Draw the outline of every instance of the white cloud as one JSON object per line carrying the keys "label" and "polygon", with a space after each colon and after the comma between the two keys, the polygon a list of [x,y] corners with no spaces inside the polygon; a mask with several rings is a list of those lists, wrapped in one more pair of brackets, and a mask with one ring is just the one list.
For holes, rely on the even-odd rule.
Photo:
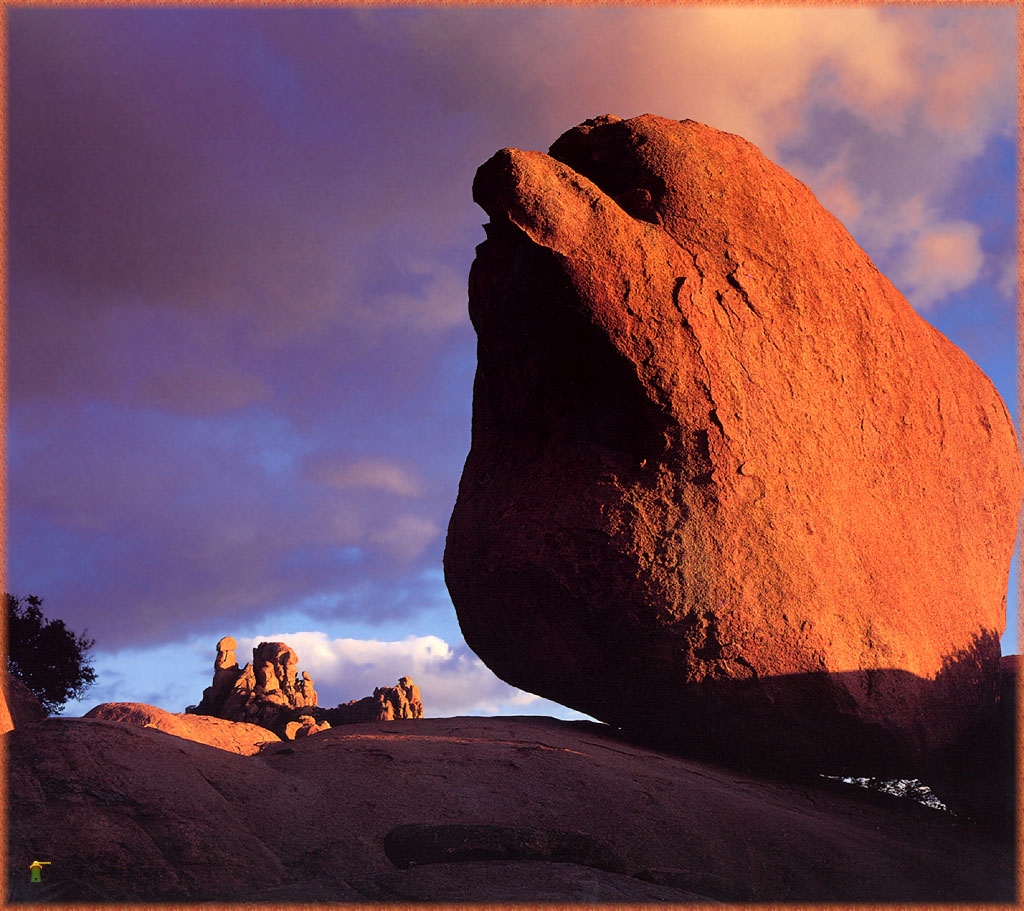
{"label": "white cloud", "polygon": [[890,271],[894,283],[918,311],[926,310],[950,294],[967,289],[980,275],[985,260],[981,245],[981,227],[966,220],[940,218],[926,202],[924,194],[918,194],[897,207],[888,208],[875,203],[859,222],[874,244],[892,255],[894,263]]}
{"label": "white cloud", "polygon": [[1011,136],[1016,124],[1016,92],[1011,89],[1016,84],[1015,21],[1004,19],[996,9],[980,15],[953,15],[947,18],[935,17],[926,28],[917,28],[916,54],[927,74],[922,89],[928,121],[937,134],[952,137],[963,143],[965,154],[972,148],[980,151],[988,134],[994,130]]}
{"label": "white cloud", "polygon": [[[500,109],[504,134],[519,120],[516,133],[532,133],[538,124],[551,122],[566,130],[574,117],[610,112],[625,117],[647,112],[681,118],[690,117],[744,136],[770,154],[779,139],[802,125],[811,101],[822,101],[867,115],[873,123],[897,129],[912,106],[940,94],[922,74],[934,57],[939,73],[947,55],[970,55],[972,60],[983,60],[994,39],[994,27],[987,22],[974,31],[974,51],[934,39],[940,24],[924,10],[901,18],[882,8],[755,7],[747,6],[671,6],[624,9],[606,8],[541,9],[528,11],[460,10],[392,21],[366,15],[362,24],[369,33],[392,34],[397,26],[418,54],[430,59],[432,73],[458,74],[458,78],[439,80],[437,98],[451,109],[493,118]],[[965,67],[971,109],[988,86],[983,69],[973,64]]]}
{"label": "white cloud", "polygon": [[809,167],[805,165],[793,170],[798,172],[797,176],[811,187],[817,200],[849,230],[863,217],[867,202],[849,176],[849,162],[847,154],[844,150],[818,167]]}
{"label": "white cloud", "polygon": [[639,21],[655,51],[637,77],[652,83],[659,66],[671,65],[677,78],[662,82],[667,111],[685,106],[695,111],[690,116],[744,136],[771,156],[778,141],[801,125],[808,112],[807,103],[817,91],[850,109],[871,110],[874,121],[898,122],[915,90],[912,68],[908,65],[909,31],[874,8],[742,7],[675,8]]}
{"label": "white cloud", "polygon": [[474,714],[492,715],[542,711],[556,712],[562,717],[574,714],[535,695],[523,692],[501,681],[463,645],[455,648],[439,636],[410,636],[397,642],[359,639],[330,639],[324,632],[288,632],[238,640],[240,663],[244,663],[252,648],[261,641],[283,641],[299,654],[299,671],[308,671],[314,680],[320,705],[331,706],[370,695],[377,686],[393,686],[401,676],[410,676],[421,690],[427,717]]}

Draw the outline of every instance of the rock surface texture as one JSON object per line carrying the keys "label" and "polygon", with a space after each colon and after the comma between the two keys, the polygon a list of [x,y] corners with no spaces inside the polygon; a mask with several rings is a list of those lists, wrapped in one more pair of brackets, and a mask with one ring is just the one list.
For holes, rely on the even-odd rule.
{"label": "rock surface texture", "polygon": [[473,197],[491,218],[470,274],[470,315],[479,338],[471,446],[448,533],[445,575],[467,643],[503,680],[611,723],[742,762],[834,771],[906,773],[934,750],[950,745],[995,698],[1008,576],[1022,489],[1021,464],[1011,418],[991,382],[965,354],[919,316],[810,191],[743,139],[694,122],[645,115],[627,121],[606,115],[569,130],[545,153],[503,149],[478,170]]}
{"label": "rock surface texture", "polygon": [[487,825],[450,824],[445,825],[406,824],[393,829],[384,839],[383,848],[389,860],[400,869],[427,864],[503,860],[519,861],[530,860],[571,863],[616,872],[627,872],[628,867],[605,843],[575,831]]}
{"label": "rock surface texture", "polygon": [[8,733],[8,867],[12,901],[38,899],[27,879],[33,859],[52,859],[42,882],[50,899],[87,901],[89,907],[138,903],[281,902],[474,901],[490,905],[511,901],[639,904],[694,901],[882,903],[1013,902],[1014,856],[1012,839],[992,840],[942,812],[854,787],[783,785],[629,744],[601,725],[531,717],[400,720],[335,728],[310,737],[267,745],[256,755],[238,755],[153,728],[96,718],[50,718]]}

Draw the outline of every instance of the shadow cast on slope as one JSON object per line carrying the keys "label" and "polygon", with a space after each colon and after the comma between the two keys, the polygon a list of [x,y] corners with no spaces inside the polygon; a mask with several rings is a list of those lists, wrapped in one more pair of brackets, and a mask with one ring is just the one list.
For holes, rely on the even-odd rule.
{"label": "shadow cast on slope", "polygon": [[1009,666],[1000,671],[999,638],[993,631],[981,631],[968,647],[948,656],[933,680],[896,668],[707,680],[682,687],[665,700],[653,700],[624,719],[606,719],[634,742],[756,774],[799,780],[818,779],[821,775],[923,780],[956,814],[1005,833],[1013,831],[1015,810],[1015,670]]}

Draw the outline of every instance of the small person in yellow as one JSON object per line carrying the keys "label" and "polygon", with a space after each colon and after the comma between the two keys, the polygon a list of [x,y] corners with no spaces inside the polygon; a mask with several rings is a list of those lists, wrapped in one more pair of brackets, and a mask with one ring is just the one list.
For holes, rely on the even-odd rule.
{"label": "small person in yellow", "polygon": [[52,862],[45,862],[33,861],[30,867],[30,882],[41,882],[41,873],[43,864],[49,864]]}

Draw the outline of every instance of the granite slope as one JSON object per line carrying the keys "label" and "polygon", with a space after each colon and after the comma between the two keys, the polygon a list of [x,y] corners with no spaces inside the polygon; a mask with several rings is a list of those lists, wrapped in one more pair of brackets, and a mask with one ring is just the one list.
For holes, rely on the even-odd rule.
{"label": "granite slope", "polygon": [[[1013,892],[1012,844],[992,840],[941,812],[854,789],[835,791],[822,783],[786,784],[749,777],[628,743],[600,724],[522,717],[425,719],[347,725],[292,742],[271,743],[254,755],[239,755],[151,728],[109,720],[52,718],[7,733],[11,822],[8,839],[8,870],[26,870],[33,859],[51,860],[44,885],[54,898],[113,902],[280,901],[564,901],[675,902],[739,900],[877,902],[1012,901]],[[11,878],[12,900],[31,898],[27,876]]]}

